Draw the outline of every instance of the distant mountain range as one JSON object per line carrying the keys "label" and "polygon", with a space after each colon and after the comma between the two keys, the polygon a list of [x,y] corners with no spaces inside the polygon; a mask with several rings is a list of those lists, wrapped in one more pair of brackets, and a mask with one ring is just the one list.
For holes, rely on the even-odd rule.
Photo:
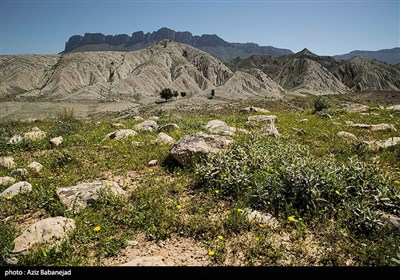
{"label": "distant mountain range", "polygon": [[[66,42],[65,49],[62,53],[89,51],[129,51],[141,49],[149,46],[162,40],[167,39],[180,43],[187,44],[207,52],[216,58],[223,62],[228,62],[238,57],[245,58],[255,54],[277,57],[294,53],[291,50],[269,46],[260,46],[255,43],[231,43],[227,42],[216,35],[211,35],[205,34],[200,36],[196,35],[194,36],[189,32],[179,32],[164,27],[156,31],[145,33],[142,31],[135,32],[130,36],[126,34],[112,35],[106,35],[99,33],[87,33],[83,36],[79,35],[74,35]],[[392,64],[396,64],[400,63],[400,48],[387,49],[376,51],[353,51],[347,54],[337,55],[333,57],[338,60],[348,60],[355,56],[359,56],[369,60],[376,60]]]}

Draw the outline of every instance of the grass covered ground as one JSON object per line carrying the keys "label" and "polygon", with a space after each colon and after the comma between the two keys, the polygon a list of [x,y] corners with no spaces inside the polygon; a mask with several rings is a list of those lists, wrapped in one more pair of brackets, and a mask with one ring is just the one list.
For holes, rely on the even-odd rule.
{"label": "grass covered ground", "polygon": [[[234,127],[247,129],[249,134],[238,133],[231,149],[189,166],[181,166],[169,156],[171,146],[153,142],[158,132],[140,132],[135,136],[121,141],[105,139],[107,134],[117,129],[113,124],[122,123],[124,128],[131,128],[138,122],[126,117],[117,121],[111,116],[82,120],[76,119],[71,112],[62,112],[52,120],[45,120],[34,123],[6,122],[0,124],[0,156],[13,156],[18,167],[25,167],[32,161],[38,161],[45,167],[39,174],[29,173],[24,179],[32,184],[33,192],[0,201],[0,252],[3,256],[13,245],[13,239],[33,222],[46,217],[62,216],[74,219],[77,227],[72,237],[58,248],[39,248],[20,258],[19,265],[69,266],[110,265],[120,264],[130,240],[140,240],[137,254],[152,255],[145,246],[167,247],[169,241],[184,242],[199,249],[193,253],[198,261],[185,262],[182,258],[183,252],[170,252],[171,265],[272,265],[311,266],[319,265],[384,266],[397,265],[396,260],[400,260],[400,232],[381,220],[382,213],[400,216],[400,147],[396,146],[377,151],[371,151],[359,141],[351,142],[335,135],[340,131],[352,132],[361,140],[381,140],[400,135],[398,131],[371,131],[348,127],[344,121],[369,124],[390,123],[400,130],[400,116],[372,107],[369,114],[347,113],[339,107],[342,101],[334,99],[326,100],[332,106],[325,110],[332,118],[326,118],[313,111],[312,100],[294,99],[285,102],[267,102],[259,104],[278,117],[276,126],[282,136],[278,139],[266,136],[245,125],[247,117],[258,113],[239,114],[239,110],[243,105],[226,107],[220,110],[189,113],[174,111],[154,113],[159,117],[158,124],[176,123],[181,128],[167,134],[177,140],[188,134],[198,132],[210,120],[219,119]],[[81,212],[74,214],[65,210],[56,195],[57,188],[73,186],[80,182],[89,182],[102,179],[117,181],[129,193],[125,197],[106,195]],[[15,145],[5,144],[12,135],[30,130],[34,125],[47,132],[46,138],[38,141],[24,141]],[[249,208],[274,218],[269,222],[249,221],[244,214]],[[48,139],[61,135],[65,139],[61,146],[53,148]],[[149,168],[147,162],[157,158],[159,165]],[[1,168],[0,176],[9,176],[10,170]],[[142,117],[149,117],[151,112],[143,112]],[[1,257],[0,265],[7,265]],[[132,141],[143,142],[133,146]],[[0,185],[0,192],[7,188]]]}

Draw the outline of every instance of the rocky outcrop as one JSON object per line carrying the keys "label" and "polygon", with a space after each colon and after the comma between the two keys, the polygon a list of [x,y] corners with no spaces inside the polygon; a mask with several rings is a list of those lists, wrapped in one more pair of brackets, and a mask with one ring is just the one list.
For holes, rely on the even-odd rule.
{"label": "rocky outcrop", "polygon": [[162,132],[159,132],[157,136],[155,141],[159,143],[162,143],[167,145],[171,145],[175,143],[175,140],[170,136]]}
{"label": "rocky outcrop", "polygon": [[61,145],[63,141],[63,137],[61,136],[57,136],[59,137],[55,137],[51,139],[50,138],[50,143],[55,147],[59,146]]}
{"label": "rocky outcrop", "polygon": [[389,106],[385,109],[387,110],[392,111],[400,111],[400,104],[396,105]]}
{"label": "rocky outcrop", "polygon": [[37,127],[33,127],[31,130],[25,133],[21,136],[20,134],[17,134],[12,137],[11,137],[7,143],[10,144],[16,144],[24,140],[30,141],[39,140],[45,137],[46,137],[47,133],[43,131],[39,128]]}
{"label": "rocky outcrop", "polygon": [[21,252],[25,252],[30,249],[34,248],[36,246],[45,245],[49,247],[53,247],[59,245],[71,235],[76,228],[75,220],[71,219],[58,216],[60,217],[52,217],[41,220],[33,224],[23,231],[21,235],[17,237],[14,241],[14,247],[13,252],[17,253]]}
{"label": "rocky outcrop", "polygon": [[70,187],[59,188],[57,191],[57,195],[61,203],[65,206],[67,210],[72,211],[76,213],[85,208],[92,202],[99,199],[102,192],[110,192],[116,195],[122,195],[125,193],[122,189],[118,183],[110,181],[96,181],[98,182],[87,183],[83,183]]}
{"label": "rocky outcrop", "polygon": [[396,129],[392,124],[388,124],[384,123],[371,125],[367,124],[358,123],[354,123],[350,121],[348,121],[347,124],[348,126],[361,129],[367,129],[373,131],[396,131]]}
{"label": "rocky outcrop", "polygon": [[3,198],[17,196],[15,195],[21,194],[28,193],[32,191],[32,186],[30,183],[23,181],[16,183],[11,186],[5,190],[0,194],[0,199]]}
{"label": "rocky outcrop", "polygon": [[29,169],[37,173],[38,173],[43,169],[43,165],[35,161],[31,162],[27,167]]}
{"label": "rocky outcrop", "polygon": [[121,129],[110,133],[106,135],[107,138],[112,139],[119,140],[134,136],[137,134],[134,130],[130,129]]}
{"label": "rocky outcrop", "polygon": [[398,145],[400,144],[400,137],[392,137],[385,140],[380,140],[368,141],[364,141],[364,142],[368,147],[371,150],[376,150],[383,149]]}
{"label": "rocky outcrop", "polygon": [[5,177],[0,177],[0,185],[7,186],[14,184],[16,180],[15,178],[7,176],[3,176]]}
{"label": "rocky outcrop", "polygon": [[201,132],[189,135],[188,135],[183,138],[175,143],[170,152],[170,155],[178,161],[181,165],[187,165],[208,153],[216,154],[222,150],[228,148],[232,144],[233,140],[229,136],[209,135]]}
{"label": "rocky outcrop", "polygon": [[0,167],[5,167],[3,168],[11,169],[15,167],[16,165],[14,161],[14,158],[10,156],[3,156],[5,157],[0,157]]}
{"label": "rocky outcrop", "polygon": [[342,138],[351,140],[356,141],[358,140],[356,136],[353,134],[348,132],[342,131],[341,131],[337,133],[337,136]]}
{"label": "rocky outcrop", "polygon": [[255,116],[250,116],[247,118],[246,125],[251,126],[263,126],[267,124],[275,123],[276,119],[277,121],[277,116],[273,115],[253,115]]}
{"label": "rocky outcrop", "polygon": [[158,124],[153,120],[146,120],[142,122],[135,125],[134,126],[133,128],[138,131],[142,131],[149,132],[156,131],[158,128]]}
{"label": "rocky outcrop", "polygon": [[355,113],[368,112],[369,108],[368,106],[360,104],[351,104],[347,106],[346,111],[350,113]]}

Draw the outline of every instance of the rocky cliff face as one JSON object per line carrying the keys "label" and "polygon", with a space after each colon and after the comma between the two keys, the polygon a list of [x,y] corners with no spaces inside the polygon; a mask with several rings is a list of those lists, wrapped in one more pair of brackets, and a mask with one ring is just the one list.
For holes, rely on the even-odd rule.
{"label": "rocky cliff face", "polygon": [[353,57],[352,59],[344,63],[334,71],[334,75],[350,88],[356,91],[378,90],[383,91],[400,91],[400,71],[394,67],[387,64],[375,61],[369,61],[360,57]]}
{"label": "rocky cliff face", "polygon": [[125,34],[115,35],[106,35],[99,33],[87,33],[83,36],[77,35],[72,36],[66,44],[64,53],[84,51],[127,51],[140,49],[166,39],[181,43],[187,44],[205,51],[222,61],[227,61],[237,56],[248,57],[249,55],[257,53],[275,56],[283,55],[293,53],[289,50],[276,48],[269,46],[262,46],[252,43],[240,44],[242,43],[228,43],[216,35],[208,35],[194,36],[189,32],[179,32],[166,28],[162,28],[154,32],[145,34],[143,31],[134,32],[131,37]]}
{"label": "rocky cliff face", "polygon": [[[263,80],[254,76],[233,72],[221,62],[204,52],[188,45],[176,43],[168,40],[163,40],[153,46],[133,52],[82,52],[70,53],[57,56],[15,56],[1,57],[0,64],[0,79],[2,86],[0,90],[0,97],[7,100],[25,100],[29,98],[45,101],[80,101],[84,100],[107,101],[118,101],[123,100],[153,102],[159,98],[159,92],[164,88],[168,87],[174,90],[187,92],[188,97],[195,96],[209,96],[211,89],[215,89],[218,95],[230,99],[249,97],[253,95],[270,96],[279,96],[281,91],[280,87],[270,79]],[[95,41],[102,40],[99,36],[89,37]],[[122,37],[117,40],[127,40]]]}

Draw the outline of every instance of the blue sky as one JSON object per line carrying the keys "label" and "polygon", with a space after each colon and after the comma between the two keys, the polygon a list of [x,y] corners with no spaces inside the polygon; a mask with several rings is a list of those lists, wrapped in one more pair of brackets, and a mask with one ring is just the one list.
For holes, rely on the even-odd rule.
{"label": "blue sky", "polygon": [[332,55],[346,53],[353,50],[376,50],[396,47],[400,47],[400,0],[374,0],[332,1],[328,0],[286,1],[251,0],[235,1],[216,0],[212,1],[138,1],[130,0],[120,1],[84,0],[48,0],[40,1],[0,0],[0,54],[16,54],[27,53],[48,54],[61,52],[70,36],[90,32],[94,33],[99,32],[107,35],[124,34],[130,35],[136,31],[152,32],[162,27],[166,27],[179,31],[190,31],[193,35],[216,34],[228,42],[250,42],[290,49],[296,53],[305,47],[320,55]]}

